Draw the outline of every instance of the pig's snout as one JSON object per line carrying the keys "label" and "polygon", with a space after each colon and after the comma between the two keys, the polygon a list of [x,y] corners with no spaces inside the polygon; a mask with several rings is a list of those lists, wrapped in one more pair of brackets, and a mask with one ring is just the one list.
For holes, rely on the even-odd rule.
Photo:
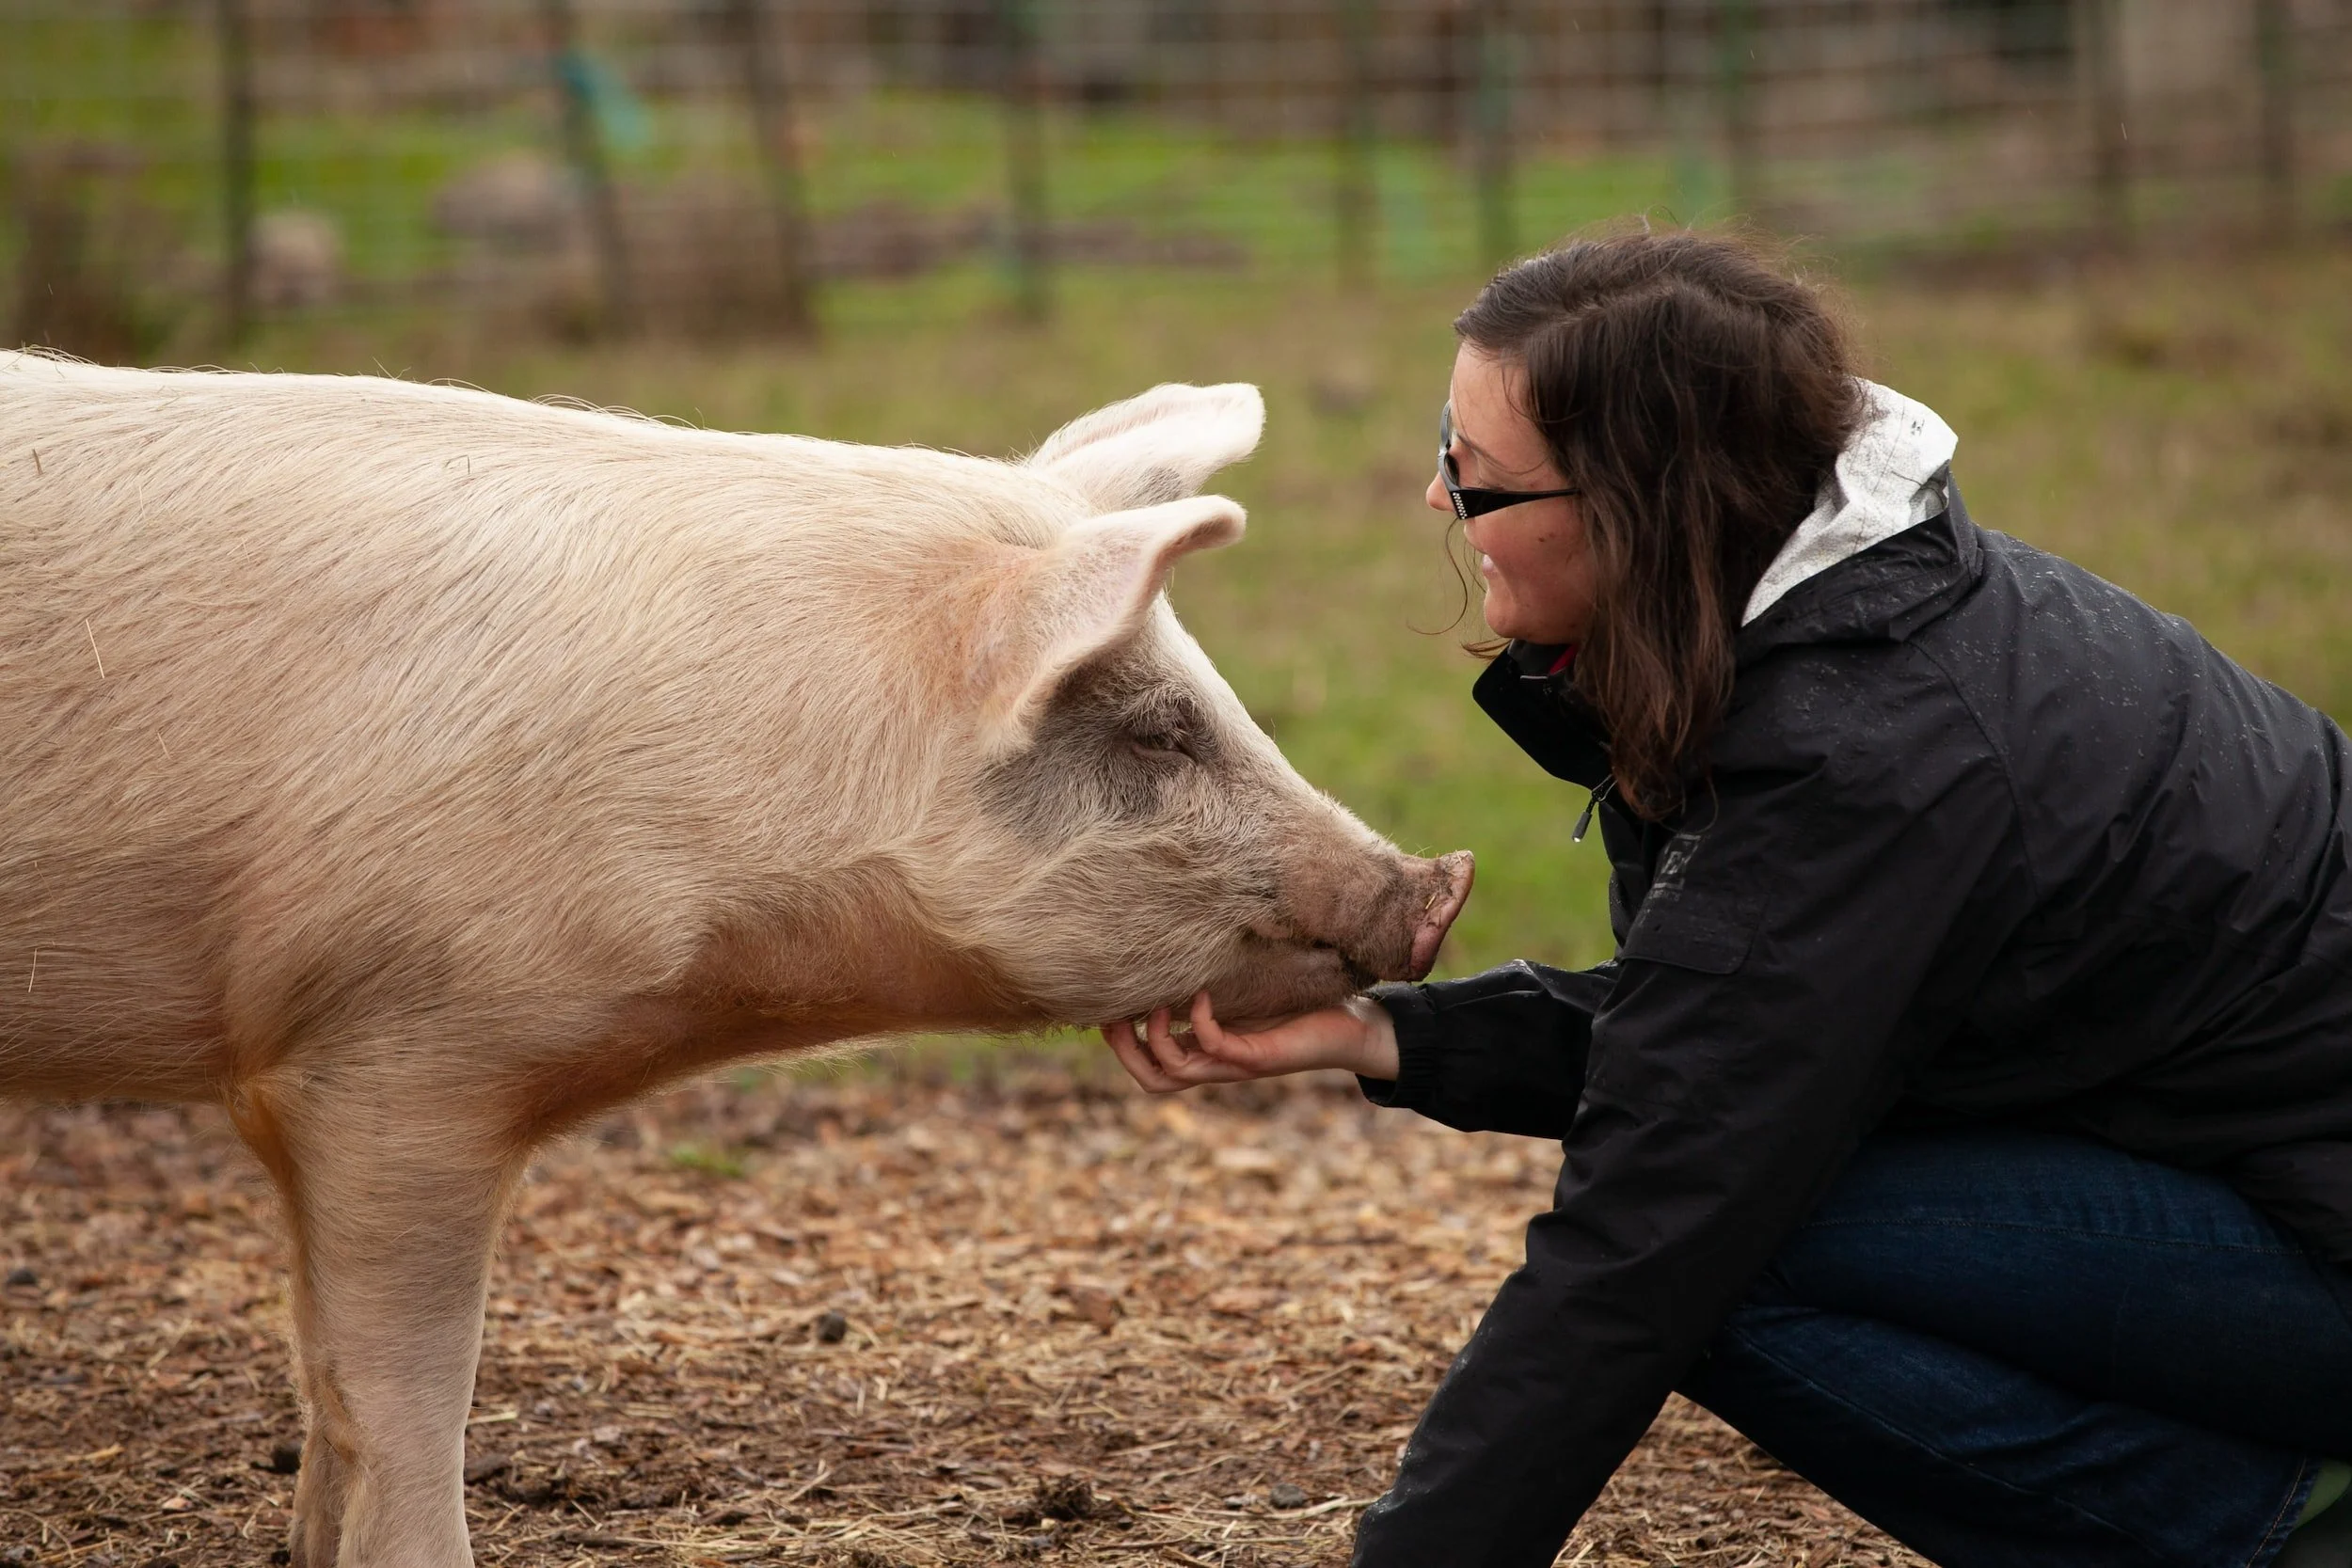
{"label": "pig's snout", "polygon": [[1465,850],[1432,860],[1404,855],[1384,847],[1370,854],[1313,856],[1292,886],[1308,891],[1290,917],[1254,929],[1234,970],[1208,987],[1220,1018],[1268,1021],[1329,1006],[1379,981],[1417,980],[1427,975],[1471,888],[1474,858]]}
{"label": "pig's snout", "polygon": [[1467,901],[1474,878],[1474,857],[1470,850],[1458,850],[1438,858],[1433,864],[1439,878],[1436,888],[1429,894],[1422,917],[1413,935],[1409,956],[1409,970],[1405,978],[1418,980],[1425,976],[1433,966],[1446,934]]}

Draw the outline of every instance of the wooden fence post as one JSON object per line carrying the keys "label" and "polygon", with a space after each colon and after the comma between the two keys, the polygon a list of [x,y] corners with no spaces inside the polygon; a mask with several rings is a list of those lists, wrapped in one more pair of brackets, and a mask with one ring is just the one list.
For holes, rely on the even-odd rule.
{"label": "wooden fence post", "polygon": [[2288,0],[2255,0],[2255,40],[2260,93],[2259,157],[2265,195],[2265,218],[2273,238],[2290,237],[2296,225],[2294,74]]}
{"label": "wooden fence post", "polygon": [[1481,265],[1496,269],[1512,259],[1518,248],[1513,198],[1512,136],[1512,39],[1507,17],[1498,2],[1478,9],[1473,107],[1474,159]]}
{"label": "wooden fence post", "polygon": [[579,45],[572,0],[541,0],[540,7],[562,104],[562,131],[566,158],[581,186],[597,256],[607,331],[626,334],[633,326],[633,290],[623,222],[598,121],[591,66]]}
{"label": "wooden fence post", "polygon": [[996,0],[999,92],[1004,105],[1008,186],[1010,213],[1010,252],[1015,274],[1016,309],[1022,320],[1041,322],[1051,313],[1051,243],[1042,106],[1044,85],[1036,0]]}
{"label": "wooden fence post", "polygon": [[1756,100],[1757,30],[1755,0],[1718,0],[1718,86],[1729,197],[1737,216],[1754,216],[1758,207],[1761,154]]}
{"label": "wooden fence post", "polygon": [[221,156],[225,252],[222,301],[224,335],[230,349],[242,346],[251,329],[254,302],[255,151],[256,97],[253,77],[251,25],[246,0],[217,0],[216,14],[222,103]]}
{"label": "wooden fence post", "polygon": [[1339,0],[1341,71],[1334,198],[1339,273],[1343,285],[1355,290],[1370,286],[1375,273],[1378,219],[1375,183],[1376,104],[1373,71],[1374,0]]}
{"label": "wooden fence post", "polygon": [[2079,0],[2078,76],[2090,123],[2095,226],[2101,242],[2117,249],[2128,243],[2131,230],[2130,191],[2126,93],[2122,66],[2122,40],[2116,0]]}
{"label": "wooden fence post", "polygon": [[814,337],[817,327],[810,223],[795,131],[788,76],[778,67],[767,0],[733,0],[737,32],[743,54],[744,83],[756,149],[766,177],[777,249],[780,324],[792,337]]}

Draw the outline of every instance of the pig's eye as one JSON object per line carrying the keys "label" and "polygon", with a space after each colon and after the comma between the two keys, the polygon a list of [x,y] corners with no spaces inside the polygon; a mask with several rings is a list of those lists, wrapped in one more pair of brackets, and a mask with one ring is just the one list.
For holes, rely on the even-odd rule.
{"label": "pig's eye", "polygon": [[1128,745],[1138,756],[1156,762],[1175,762],[1191,760],[1194,753],[1188,737],[1178,730],[1168,727],[1149,727],[1131,731],[1126,737]]}

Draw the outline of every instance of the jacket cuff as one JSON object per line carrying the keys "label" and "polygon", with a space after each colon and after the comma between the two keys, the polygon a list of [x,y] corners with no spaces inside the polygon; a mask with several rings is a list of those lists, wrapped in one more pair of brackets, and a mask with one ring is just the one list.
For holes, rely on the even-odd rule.
{"label": "jacket cuff", "polygon": [[1440,1024],[1426,991],[1419,985],[1393,982],[1375,987],[1367,994],[1391,1015],[1399,1056],[1399,1074],[1393,1081],[1359,1076],[1359,1085],[1371,1103],[1384,1107],[1422,1111],[1435,1103],[1441,1075]]}

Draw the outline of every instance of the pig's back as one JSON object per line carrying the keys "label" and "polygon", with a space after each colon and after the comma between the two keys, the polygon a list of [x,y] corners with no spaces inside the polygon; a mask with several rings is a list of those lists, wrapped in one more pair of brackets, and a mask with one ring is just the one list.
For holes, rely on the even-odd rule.
{"label": "pig's back", "polygon": [[0,1022],[0,1092],[88,1078],[96,1051],[127,1092],[204,1092],[239,1037],[268,1036],[295,974],[356,944],[446,969],[442,932],[474,930],[483,986],[557,941],[599,965],[599,984],[659,983],[755,844],[814,858],[860,782],[854,766],[791,777],[795,757],[867,755],[853,732],[877,721],[846,691],[837,651],[867,641],[877,540],[845,541],[839,508],[904,493],[899,543],[957,527],[955,512],[923,515],[918,499],[990,483],[976,461],[691,431],[451,388],[359,378],[161,374],[0,355],[0,996],[24,997]]}

